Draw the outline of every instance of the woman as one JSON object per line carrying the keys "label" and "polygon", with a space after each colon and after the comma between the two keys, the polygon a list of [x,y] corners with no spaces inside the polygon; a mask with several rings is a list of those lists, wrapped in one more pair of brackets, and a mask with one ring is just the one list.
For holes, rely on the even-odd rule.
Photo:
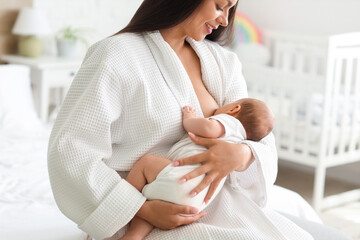
{"label": "woman", "polygon": [[259,142],[246,141],[242,144],[233,144],[217,140],[209,140],[195,137],[194,141],[209,148],[205,153],[177,161],[179,165],[201,163],[201,167],[183,178],[187,180],[206,173],[204,180],[193,192],[199,192],[210,184],[210,189],[206,198],[210,198],[220,180],[228,174],[228,180],[219,194],[206,210],[208,215],[190,207],[159,201],[147,201],[142,194],[124,180],[128,172],[139,158],[146,153],[162,157],[185,134],[181,122],[181,107],[190,104],[203,116],[208,117],[220,106],[247,96],[246,85],[241,73],[241,66],[235,55],[214,42],[229,40],[237,0],[145,0],[127,27],[114,36],[97,43],[90,48],[62,106],[50,138],[48,158],[49,172],[55,198],[61,211],[79,225],[80,229],[97,239],[111,238],[116,239],[123,235],[131,219],[136,216],[144,219],[157,228],[148,235],[148,239],[288,239],[311,239],[310,235],[283,216],[265,208],[268,188],[275,182],[277,167],[277,157],[272,133]]}

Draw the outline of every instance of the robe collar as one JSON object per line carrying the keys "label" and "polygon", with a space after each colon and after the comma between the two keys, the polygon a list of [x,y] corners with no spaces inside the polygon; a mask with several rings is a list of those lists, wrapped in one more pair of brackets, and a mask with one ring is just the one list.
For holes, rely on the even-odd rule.
{"label": "robe collar", "polygon": [[[175,52],[167,42],[163,38],[159,31],[152,32],[148,32],[143,35],[147,43],[163,77],[171,91],[172,91],[180,106],[190,105],[196,109],[201,117],[203,117],[203,113],[199,102],[191,81],[181,61]],[[219,67],[213,55],[206,44],[202,42],[198,42],[187,36],[186,40],[194,50],[199,57],[201,65],[202,79],[206,88],[218,104],[222,103],[222,81]]]}

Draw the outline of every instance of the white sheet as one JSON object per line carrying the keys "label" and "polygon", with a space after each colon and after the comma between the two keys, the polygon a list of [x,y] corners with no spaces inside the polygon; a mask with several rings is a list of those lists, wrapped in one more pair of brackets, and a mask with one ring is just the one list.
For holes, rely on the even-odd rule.
{"label": "white sheet", "polygon": [[23,133],[23,135],[19,136],[20,132],[13,134],[0,130],[0,239],[13,240],[35,239],[38,240],[79,240],[85,238],[84,234],[78,229],[76,225],[64,216],[58,209],[53,198],[48,177],[46,162],[47,143],[50,131],[50,127],[44,127],[32,132]]}
{"label": "white sheet", "polygon": [[16,131],[27,132],[40,127],[40,122],[35,111],[31,90],[30,69],[28,66],[22,65],[9,64],[7,65],[0,65],[0,130],[2,130],[14,133]]}
{"label": "white sheet", "polygon": [[272,190],[269,194],[268,201],[268,207],[275,210],[279,212],[285,213],[305,219],[311,221],[319,223],[323,223],[320,217],[310,205],[310,204],[303,199],[299,194],[295,192],[279,186],[274,185]]}

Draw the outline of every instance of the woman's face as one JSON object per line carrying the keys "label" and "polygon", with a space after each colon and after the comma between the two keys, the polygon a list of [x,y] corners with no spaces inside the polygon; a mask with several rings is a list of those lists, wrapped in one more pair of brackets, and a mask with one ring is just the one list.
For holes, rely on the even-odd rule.
{"label": "woman's face", "polygon": [[186,35],[198,41],[203,40],[206,36],[219,27],[219,25],[226,27],[228,24],[228,18],[229,10],[236,4],[237,0],[203,0],[199,6],[185,22],[185,27]]}

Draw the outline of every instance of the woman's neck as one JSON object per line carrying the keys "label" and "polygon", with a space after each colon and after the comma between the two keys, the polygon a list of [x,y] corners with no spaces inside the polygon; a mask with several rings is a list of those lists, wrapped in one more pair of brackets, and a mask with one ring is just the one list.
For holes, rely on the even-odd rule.
{"label": "woman's neck", "polygon": [[163,38],[171,47],[176,53],[180,53],[184,48],[186,44],[185,37],[186,39],[186,36],[185,31],[180,27],[182,26],[177,25],[177,26],[170,28],[160,30],[160,32]]}

